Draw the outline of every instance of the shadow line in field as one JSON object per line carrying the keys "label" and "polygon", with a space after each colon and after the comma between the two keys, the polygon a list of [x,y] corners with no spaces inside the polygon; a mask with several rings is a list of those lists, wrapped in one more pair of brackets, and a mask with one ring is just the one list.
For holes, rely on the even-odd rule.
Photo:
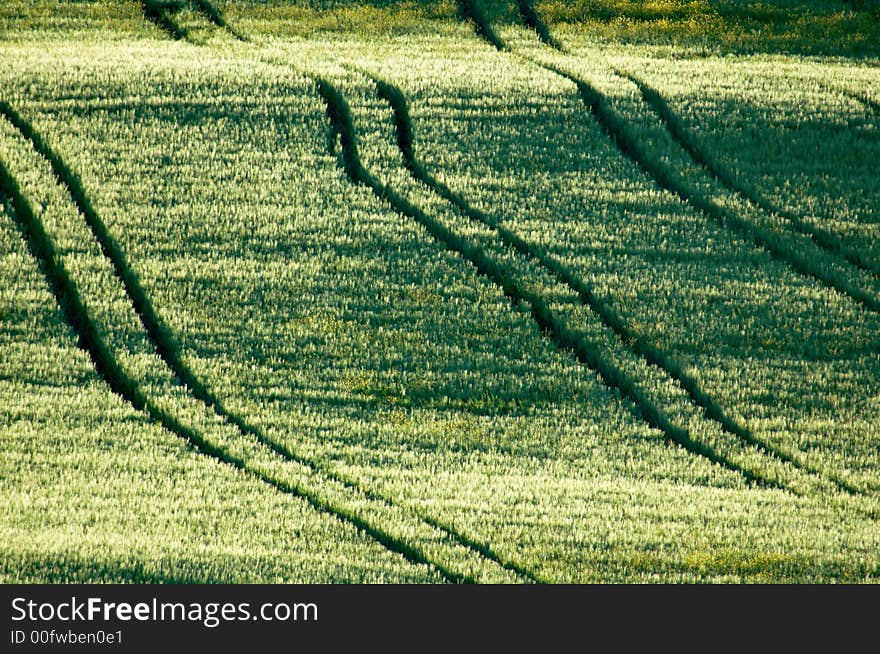
{"label": "shadow line in field", "polygon": [[859,103],[877,118],[880,118],[880,102],[873,100],[866,95],[865,94],[847,90],[841,90],[843,94]]}
{"label": "shadow line in field", "polygon": [[[200,388],[203,396],[199,399],[210,406],[224,419],[238,428],[242,433],[254,437],[262,444],[283,458],[294,461],[311,469],[327,478],[361,494],[368,499],[389,507],[402,508],[393,499],[366,488],[354,481],[336,473],[325,466],[304,457],[299,456],[273,439],[266,436],[259,430],[245,422],[242,418],[227,412],[212,393],[193,377],[194,386],[189,389]],[[457,544],[517,575],[523,580],[533,583],[545,583],[528,569],[506,560],[496,553],[488,544],[479,542],[437,519],[410,508],[405,508],[421,521],[440,532],[448,539]],[[425,560],[432,565],[449,581],[467,583],[476,582],[473,578],[448,571],[438,564]],[[241,41],[248,42],[247,37],[238,33],[235,29],[227,24],[226,28]]]}
{"label": "shadow line in field", "polygon": [[176,40],[189,40],[190,35],[189,31],[174,20],[171,16],[183,9],[187,4],[200,14],[210,23],[220,29],[224,30],[239,41],[247,41],[246,36],[239,32],[227,22],[222,12],[209,0],[139,0],[144,17],[170,36]]}
{"label": "shadow line in field", "polygon": [[187,39],[189,35],[187,30],[178,24],[170,15],[180,10],[184,4],[183,0],[139,0],[145,19],[152,23],[175,40],[183,40]]}
{"label": "shadow line in field", "polygon": [[683,202],[692,206],[719,225],[737,232],[748,241],[759,247],[803,276],[811,278],[825,286],[849,298],[871,312],[880,314],[880,299],[829,267],[821,255],[823,250],[817,247],[815,258],[805,253],[796,253],[787,239],[775,233],[754,225],[721,205],[716,201],[690,189],[677,172],[651,156],[615,110],[611,108],[608,98],[597,89],[581,78],[559,67],[527,58],[527,60],[574,83],[584,104],[591,113],[603,132],[623,155],[641,169],[661,188],[673,194]]}
{"label": "shadow line in field", "polygon": [[[477,34],[498,50],[511,53],[526,61],[575,83],[582,101],[590,111],[602,131],[623,155],[635,164],[661,187],[722,225],[731,227],[742,234],[750,241],[787,263],[799,273],[817,280],[845,295],[874,312],[880,312],[880,301],[868,293],[833,274],[829,275],[822,266],[796,256],[775,236],[751,225],[714,202],[690,191],[675,175],[651,158],[615,111],[611,109],[608,100],[598,89],[571,73],[551,64],[547,64],[511,51],[502,41],[500,45],[482,35],[492,29],[490,24],[483,29],[476,29]],[[627,343],[650,363],[664,370],[681,385],[710,418],[721,424],[724,430],[776,459],[814,476],[826,479],[849,495],[865,495],[864,491],[832,473],[824,472],[796,460],[793,456],[758,439],[747,429],[728,418],[713,399],[700,389],[695,380],[675,372],[679,367],[666,358],[670,366],[664,365],[664,353],[654,349],[636,335],[629,332],[615,315],[594,309],[619,338],[630,337]],[[542,34],[551,35],[532,4],[527,1],[518,3],[522,20],[545,44],[556,47],[546,41]],[[487,17],[479,11],[471,11],[467,17],[476,26]],[[473,6],[475,0],[459,0],[460,6]]]}
{"label": "shadow line in field", "polygon": [[210,22],[219,28],[223,29],[236,39],[243,42],[248,40],[246,36],[237,30],[227,22],[223,14],[213,3],[208,0],[189,0],[192,5]]}
{"label": "shadow line in field", "polygon": [[[599,298],[585,282],[558,260],[503,226],[498,218],[472,207],[462,197],[436,178],[417,160],[414,150],[414,134],[405,96],[402,91],[388,82],[365,73],[376,86],[378,95],[388,103],[394,113],[398,147],[403,157],[405,166],[412,177],[458,208],[463,215],[492,229],[506,246],[535,261],[554,276],[556,280],[576,293],[581,303],[599,317],[603,325],[613,332],[621,344],[652,366],[662,371],[679,384],[707,418],[719,424],[724,431],[765,454],[805,472],[819,476],[824,474],[796,460],[789,454],[759,439],[747,428],[728,415],[708,392],[702,389],[696,379],[683,370],[673,357],[632,330],[610,305]],[[853,495],[860,491],[845,481],[828,476],[841,489]]]}
{"label": "shadow line in field", "polygon": [[[749,483],[791,491],[786,486],[763,477],[738,465],[711,447],[693,439],[686,430],[672,423],[624,372],[598,355],[590,345],[556,318],[543,298],[525,289],[480,248],[463,239],[374,177],[363,166],[357,149],[355,129],[347,103],[341,93],[326,80],[317,79],[318,91],[325,102],[334,137],[331,141],[331,151],[337,136],[341,144],[340,164],[353,184],[367,187],[380,199],[392,206],[397,212],[414,220],[448,250],[457,254],[476,268],[477,272],[499,287],[513,304],[527,306],[534,321],[560,350],[570,353],[599,376],[605,386],[620,391],[630,404],[635,414],[653,428],[661,432],[666,440],[742,476]],[[411,148],[409,137],[404,133],[404,148]],[[517,237],[509,235],[526,248]]]}
{"label": "shadow line in field", "polygon": [[645,102],[660,119],[667,131],[678,145],[715,180],[728,190],[744,198],[768,214],[774,214],[785,219],[798,231],[807,236],[819,247],[834,255],[840,256],[850,264],[876,277],[880,276],[880,266],[870,261],[864,260],[860,255],[849,250],[836,235],[812,224],[795,214],[784,210],[753,189],[747,188],[725,169],[699,145],[696,139],[685,126],[680,116],[676,115],[668,103],[658,91],[630,72],[614,69],[615,74],[632,82],[639,90]]}
{"label": "shadow line in field", "polygon": [[562,44],[553,37],[548,27],[535,7],[533,0],[517,0],[517,8],[520,16],[525,26],[532,30],[537,36],[541,42],[561,52],[565,53],[566,51]]}
{"label": "shadow line in field", "polygon": [[[804,276],[809,277],[848,297],[869,311],[880,314],[880,299],[828,267],[826,263],[813,257],[795,253],[787,240],[774,233],[754,225],[714,201],[690,189],[678,174],[662,163],[657,161],[642,147],[638,137],[631,133],[624,120],[611,107],[608,98],[600,91],[578,76],[555,65],[542,62],[525,55],[513,53],[520,58],[572,82],[577,88],[582,101],[604,133],[624,156],[635,164],[661,188],[671,193],[722,226],[738,232],[745,238]],[[506,44],[499,38],[474,0],[458,0],[462,16],[472,24],[478,36],[500,51],[512,53]]]}
{"label": "shadow line in field", "polygon": [[97,327],[83,304],[77,287],[67,272],[50,238],[5,164],[0,160],[0,195],[8,199],[9,212],[20,231],[29,252],[34,258],[60,308],[65,321],[73,330],[77,337],[77,345],[88,354],[98,374],[114,393],[137,410],[145,413],[150,419],[186,442],[198,452],[247,474],[286,494],[303,500],[315,510],[330,515],[368,535],[387,549],[402,556],[411,563],[434,569],[444,580],[454,583],[473,583],[473,579],[466,575],[455,572],[432,560],[418,548],[392,535],[361,517],[332,505],[297,485],[280,480],[256,470],[245,461],[211,442],[197,431],[185,426],[172,416],[151,402],[136,382],[126,374],[102,338]]}
{"label": "shadow line in field", "polygon": [[479,36],[498,50],[507,50],[507,46],[496,32],[487,18],[481,5],[479,0],[458,0],[458,9],[460,19],[471,23],[476,32]]}
{"label": "shadow line in field", "polygon": [[195,114],[200,118],[204,116],[211,117],[228,114],[229,108],[242,109],[257,109],[269,107],[287,107],[292,105],[292,101],[287,99],[257,98],[245,98],[234,96],[224,96],[219,94],[208,99],[130,98],[115,98],[105,95],[60,97],[28,102],[27,106],[49,113],[68,113],[79,116],[90,116],[97,112],[105,112],[110,115],[132,113],[138,118],[150,111],[153,116],[164,110],[171,112],[177,117],[182,110]]}

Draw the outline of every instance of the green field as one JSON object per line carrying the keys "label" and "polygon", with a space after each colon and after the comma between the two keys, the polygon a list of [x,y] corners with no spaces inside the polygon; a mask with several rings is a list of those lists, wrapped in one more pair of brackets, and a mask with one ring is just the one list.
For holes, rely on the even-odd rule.
{"label": "green field", "polygon": [[805,0],[525,1],[9,0],[0,14],[0,582],[302,583],[879,582],[880,568],[880,10],[876,3]]}

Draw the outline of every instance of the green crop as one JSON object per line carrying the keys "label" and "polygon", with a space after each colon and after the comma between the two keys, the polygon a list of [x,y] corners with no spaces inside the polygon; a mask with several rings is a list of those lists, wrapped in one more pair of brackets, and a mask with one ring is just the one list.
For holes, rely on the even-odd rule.
{"label": "green crop", "polygon": [[[876,581],[880,568],[880,289],[876,227],[877,67],[825,41],[826,59],[752,50],[704,35],[708,49],[618,41],[620,20],[550,2],[334,3],[83,2],[15,4],[21,11],[0,10],[0,200],[0,469],[0,578],[7,581],[587,582]],[[725,13],[728,3],[651,3],[653,13],[636,16],[634,3],[603,3],[640,23],[758,19]],[[818,25],[827,16],[818,6],[801,17]]]}

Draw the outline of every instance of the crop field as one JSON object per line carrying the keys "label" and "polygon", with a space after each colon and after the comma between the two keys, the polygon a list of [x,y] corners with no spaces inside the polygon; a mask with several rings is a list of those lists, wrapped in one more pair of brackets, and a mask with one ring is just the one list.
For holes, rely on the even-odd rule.
{"label": "crop field", "polygon": [[873,1],[548,1],[7,0],[0,13],[0,582],[307,583],[879,582],[880,566],[880,9]]}

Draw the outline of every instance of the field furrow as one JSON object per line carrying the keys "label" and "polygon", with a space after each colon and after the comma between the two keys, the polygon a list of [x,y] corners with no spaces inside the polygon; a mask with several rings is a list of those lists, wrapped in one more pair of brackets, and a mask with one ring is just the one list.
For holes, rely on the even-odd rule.
{"label": "field furrow", "polygon": [[229,23],[222,12],[209,0],[189,0],[194,6],[206,19],[217,27],[224,30],[236,39],[243,42],[247,42],[247,37],[241,32]]}
{"label": "field furrow", "polygon": [[[662,188],[678,196],[683,202],[693,205],[709,218],[724,226],[734,229],[803,275],[809,276],[850,297],[875,313],[880,313],[880,291],[873,266],[863,264],[861,258],[854,254],[844,257],[848,264],[864,269],[868,278],[848,270],[826,254],[811,252],[808,243],[790,238],[783,232],[764,227],[737,211],[724,206],[711,196],[701,193],[679,172],[654,155],[640,141],[625,119],[613,107],[608,97],[598,88],[556,62],[517,48],[518,53],[529,61],[567,79],[576,85],[584,103],[606,134],[624,155],[634,162]],[[476,33],[501,52],[511,49],[495,32],[473,0],[461,0],[463,15],[474,24]],[[833,237],[810,227],[790,214],[771,211],[783,217],[796,228],[795,234],[805,234],[811,244],[832,251],[841,249],[833,244]],[[679,140],[680,132],[669,129],[677,144],[690,153],[691,148]],[[748,196],[744,196],[764,210],[768,210],[767,206]],[[527,26],[541,34],[534,21],[526,21]],[[705,160],[695,156],[694,160],[709,171]],[[726,178],[718,177],[724,184]]]}
{"label": "field furrow", "polygon": [[816,0],[775,0],[770,7],[717,0],[707,3],[307,0],[9,0],[0,6],[0,387],[0,580],[174,582],[869,582],[880,576],[880,285],[877,217],[876,27],[863,12],[835,10]]}
{"label": "field furrow", "polygon": [[769,214],[775,214],[787,220],[795,229],[809,237],[820,247],[843,258],[852,265],[876,276],[880,274],[880,261],[876,262],[866,259],[861,255],[848,249],[844,243],[835,234],[814,225],[791,212],[786,211],[752,189],[740,183],[735,176],[720,166],[697,142],[658,91],[648,85],[630,72],[614,69],[617,75],[630,81],[637,86],[645,101],[661,119],[672,137],[687,153],[717,181],[732,192],[739,194],[750,202]]}
{"label": "field furrow", "polygon": [[[434,540],[433,547],[467,550],[463,558],[482,558],[490,569],[498,563],[485,556],[484,550],[451,531],[422,522],[423,528],[400,527],[419,518],[338,475],[328,474],[314,464],[272,441],[238,417],[221,409],[198,379],[190,373],[189,384],[205,390],[200,394],[189,388],[181,392],[170,390],[177,401],[169,399],[169,385],[173,386],[178,380],[161,379],[168,374],[146,362],[135,363],[128,349],[136,336],[130,323],[128,335],[116,333],[125,330],[118,311],[97,297],[90,297],[91,307],[86,308],[76,283],[72,281],[61,262],[67,252],[59,253],[10,173],[4,168],[4,187],[35,256],[40,261],[69,323],[77,333],[81,345],[89,354],[99,373],[112,389],[136,409],[144,411],[160,425],[187,441],[199,452],[254,475],[282,492],[304,499],[312,506],[360,529],[391,550],[416,563],[431,565],[449,582],[475,581],[470,572],[459,573],[432,559],[418,544],[411,544],[413,530],[423,539]],[[65,184],[73,182],[79,211],[90,204],[79,182],[31,128],[29,136],[34,136],[40,145],[37,149],[52,154],[46,161]],[[101,252],[119,279],[128,279],[124,290],[131,291],[133,275],[127,271],[120,250],[105,232],[97,241],[108,250]],[[58,237],[63,247],[76,247],[76,232],[59,225]],[[131,367],[151,377],[146,389],[124,368]],[[274,475],[264,471],[279,464],[273,457],[290,465],[286,474]],[[100,232],[102,223],[90,207],[88,225]],[[201,409],[192,405],[185,396],[189,391],[204,405]],[[96,313],[114,327],[98,327],[92,315]],[[150,302],[140,290],[139,306],[142,310]],[[124,363],[119,362],[112,351],[121,347]],[[78,232],[80,242],[89,240],[93,233]],[[168,372],[177,377],[176,363],[173,357]],[[155,344],[148,338],[141,351],[145,353]],[[96,291],[93,280],[84,280],[89,291]],[[181,404],[185,407],[183,419],[175,415],[181,411]],[[469,571],[483,566],[467,563]],[[149,396],[157,393],[161,398],[158,402]],[[205,415],[205,410],[216,415],[214,419]],[[217,419],[228,424],[224,426],[216,425]]]}
{"label": "field furrow", "polygon": [[[598,121],[606,135],[623,151],[631,147],[628,157],[644,171],[646,165],[650,168],[655,160],[641,145],[634,132],[627,132],[628,128],[625,124],[626,119],[616,114],[608,103],[608,99],[592,86],[584,87],[581,83],[578,87],[583,101],[592,107],[591,111],[594,115],[599,114],[602,119]],[[837,480],[853,490],[872,491],[877,489],[876,481],[871,477],[858,479],[842,469],[828,466],[828,460],[821,462],[817,461],[807,464],[808,469],[815,470],[823,469],[828,477]],[[709,205],[715,206],[717,202],[706,195],[706,202],[701,202],[699,198],[704,196],[685,196],[680,193],[676,193],[680,199],[685,200],[703,210]],[[560,68],[560,64],[550,61],[537,63],[547,66],[549,70],[568,79],[576,84],[581,80]],[[790,452],[795,460],[805,461],[804,456],[786,445],[778,449]],[[751,228],[744,228],[741,232],[747,240],[753,241],[754,234]],[[758,437],[772,448],[780,447],[770,442],[777,439],[768,439],[763,434]],[[669,169],[660,165],[656,173],[661,176],[669,173]],[[857,288],[854,292],[870,302],[874,302]],[[526,54],[530,61],[535,62],[536,54]],[[718,224],[722,227],[729,221],[723,219]],[[510,33],[514,38],[521,39],[520,34]],[[619,138],[623,138],[623,145],[615,140]],[[520,41],[518,47],[523,47],[524,41]],[[671,188],[678,188],[678,184],[674,183]],[[833,456],[838,457],[838,453],[834,451]],[[728,395],[726,390],[721,396]],[[651,175],[655,182],[656,175]],[[759,239],[759,245],[763,246]]]}
{"label": "field furrow", "polygon": [[[482,274],[501,288],[514,305],[525,305],[535,321],[559,348],[572,353],[598,375],[605,385],[622,393],[633,405],[637,415],[687,451],[738,472],[750,481],[792,489],[806,494],[816,487],[853,493],[861,492],[837,479],[833,473],[825,475],[793,462],[788,456],[776,456],[777,462],[762,461],[761,454],[768,455],[767,448],[744,439],[721,422],[710,427],[695,418],[695,407],[686,408],[682,403],[694,399],[662,376],[645,374],[647,360],[633,366],[632,353],[621,358],[624,342],[613,343],[620,336],[605,323],[605,317],[592,315],[591,321],[607,332],[597,342],[597,332],[584,333],[582,320],[566,314],[565,305],[560,303],[559,290],[549,292],[554,309],[534,285],[538,275],[521,270],[503,250],[492,253],[492,241],[476,244],[473,239],[481,237],[463,227],[456,229],[428,214],[365,169],[358,153],[356,136],[349,107],[337,90],[324,79],[319,86],[341,146],[340,160],[353,183],[365,185],[405,216],[415,220],[448,249],[459,254]],[[490,227],[492,238],[500,238],[505,247],[530,256],[530,247],[511,233],[496,225]],[[556,283],[568,285],[573,300],[583,302],[577,291],[560,279],[554,268],[542,265],[549,277],[548,290]],[[406,160],[407,143],[412,134],[405,128],[396,132],[398,146],[402,143],[403,167],[412,171]],[[670,414],[683,419],[701,435],[696,438],[670,418]],[[465,205],[462,216],[473,222],[493,223],[482,219]],[[873,503],[867,502],[866,513],[874,516]],[[394,176],[393,170],[383,166],[383,174]],[[386,85],[384,95],[394,95],[394,90]],[[371,151],[378,151],[377,144],[368,140]],[[451,202],[461,211],[459,203]],[[731,442],[731,436],[741,442]],[[825,477],[835,482],[831,486]],[[436,188],[426,184],[435,193]]]}
{"label": "field furrow", "polygon": [[[3,372],[0,429],[4,453],[0,489],[13,515],[4,514],[0,578],[34,583],[105,582],[199,583],[274,578],[296,581],[336,579],[434,581],[427,568],[393,560],[400,557],[331,515],[319,512],[289,493],[278,493],[234,459],[218,452],[145,398],[140,388],[126,376],[104,344],[58,254],[4,162],[0,160],[0,183],[4,220],[1,228],[3,289],[16,293],[12,304],[25,320],[22,334],[4,330],[0,361]],[[303,528],[328,537],[320,544],[290,543]],[[43,548],[35,548],[34,533],[41,534]],[[10,298],[3,296],[4,320]],[[218,457],[231,465],[217,467]],[[23,366],[15,354],[27,356]]]}
{"label": "field furrow", "polygon": [[162,0],[139,0],[143,14],[145,19],[153,24],[172,38],[180,40],[187,39],[189,35],[187,30],[176,22],[169,14],[173,10],[179,10],[183,3],[181,2],[165,2]]}
{"label": "field furrow", "polygon": [[[192,394],[245,436],[251,437],[280,457],[292,461],[372,502],[380,503],[393,511],[400,509],[391,500],[359,485],[268,437],[259,429],[251,425],[242,417],[228,411],[217,396],[201,381],[183,361],[174,338],[154,310],[136,275],[127,264],[124,255],[93,208],[78,178],[28,122],[6,103],[1,103],[0,111],[49,163],[58,181],[66,187],[75,206],[90,228],[104,255],[112,264],[114,272],[123,285],[137,315],[157,353],[176,377]],[[485,543],[479,543],[433,517],[418,513],[417,518],[460,547],[468,548],[474,555],[484,557],[489,565],[496,564],[523,580],[538,581],[529,571],[502,559]],[[363,520],[342,515],[395,551],[422,557],[421,553],[408,547]],[[243,42],[247,40],[227,23],[213,5],[203,0],[199,0],[195,6],[212,21]],[[444,570],[442,564],[436,564],[438,569],[448,581],[475,581],[471,578]],[[418,562],[429,563],[427,559]]]}
{"label": "field furrow", "polygon": [[538,326],[562,350],[574,354],[578,360],[597,373],[605,385],[620,392],[634,405],[636,413],[652,427],[661,431],[669,441],[676,443],[689,452],[703,457],[743,476],[748,481],[772,486],[776,484],[739,466],[712,448],[691,438],[687,431],[673,424],[659,407],[654,404],[638,387],[635,381],[600,357],[590,345],[556,318],[545,300],[521,286],[513,276],[480,248],[465,240],[374,177],[362,165],[356,145],[355,129],[347,103],[340,93],[327,80],[319,80],[319,90],[327,105],[332,126],[341,143],[341,161],[352,183],[365,185],[402,215],[415,220],[443,245],[473,265],[479,273],[501,288],[514,306],[524,305]]}
{"label": "field furrow", "polygon": [[79,346],[87,352],[98,373],[113,391],[137,410],[143,411],[154,421],[189,444],[197,451],[233,468],[253,474],[262,481],[282,492],[305,500],[316,510],[327,513],[358,528],[390,550],[402,555],[413,563],[431,565],[448,581],[459,582],[472,580],[459,574],[445,570],[443,566],[429,560],[421,551],[373,526],[356,516],[348,515],[324,503],[302,489],[256,471],[243,459],[214,444],[196,431],[182,424],[175,418],[148,399],[138,384],[125,373],[105,344],[81,300],[76,285],[72,282],[45,231],[6,167],[0,161],[0,184],[4,195],[9,198],[13,216],[16,220],[31,254],[39,263],[44,276],[65,316],[66,321],[76,334]]}
{"label": "field furrow", "polygon": [[548,69],[568,79],[576,85],[583,101],[607,135],[617,146],[623,154],[632,160],[662,188],[673,193],[685,203],[696,207],[705,215],[719,224],[734,229],[801,274],[811,277],[857,302],[870,311],[880,314],[880,300],[869,284],[859,284],[853,276],[825,256],[812,253],[804,247],[805,243],[796,243],[782,234],[769,231],[730,211],[714,200],[695,192],[681,177],[678,173],[653,157],[628,127],[625,121],[611,106],[607,97],[596,88],[581,78],[559,67],[546,65]]}
{"label": "field furrow", "polygon": [[[404,95],[400,90],[387,82],[371,78],[377,86],[378,93],[391,107],[394,113],[398,145],[406,167],[417,181],[421,182],[441,197],[453,204],[467,217],[485,224],[497,233],[505,245],[534,260],[555,276],[559,283],[566,285],[578,296],[582,304],[596,314],[605,326],[613,332],[622,343],[652,366],[659,368],[678,383],[704,412],[707,418],[716,422],[729,434],[775,458],[813,474],[823,474],[818,470],[810,467],[793,457],[790,452],[769,445],[758,439],[745,427],[726,414],[716,401],[701,388],[696,380],[679,366],[670,355],[645,340],[643,336],[634,332],[611,307],[595,294],[588,285],[561,262],[503,226],[498,218],[470,206],[463,198],[433,176],[415,158],[412,125]],[[849,483],[830,474],[829,479],[848,494],[861,492]]]}

